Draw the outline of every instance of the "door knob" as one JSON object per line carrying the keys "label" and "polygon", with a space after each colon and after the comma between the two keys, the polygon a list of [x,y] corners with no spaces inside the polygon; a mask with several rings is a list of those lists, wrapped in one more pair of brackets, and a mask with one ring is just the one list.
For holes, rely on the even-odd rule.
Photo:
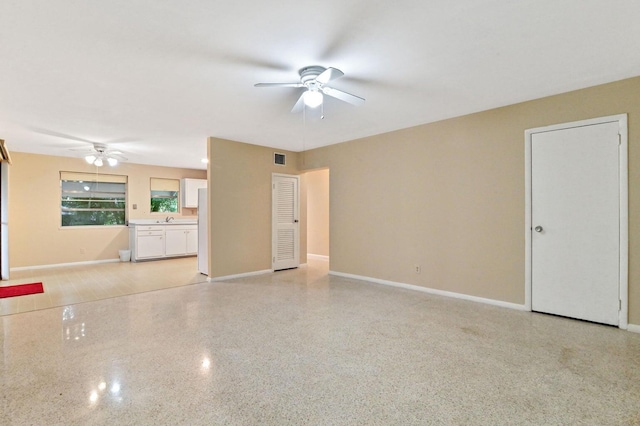
{"label": "door knob", "polygon": [[535,231],[539,233],[543,231],[543,227],[539,226],[536,226],[534,229]]}

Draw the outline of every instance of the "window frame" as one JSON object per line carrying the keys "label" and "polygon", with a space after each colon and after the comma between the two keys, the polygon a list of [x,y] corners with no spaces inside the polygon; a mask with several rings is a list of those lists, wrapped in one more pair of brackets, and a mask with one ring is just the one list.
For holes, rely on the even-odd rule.
{"label": "window frame", "polygon": [[[120,227],[127,226],[128,220],[128,176],[123,175],[98,174],[79,172],[74,172],[60,171],[59,176],[59,184],[60,192],[59,196],[60,204],[59,212],[60,218],[59,226],[62,229],[100,228],[109,227]],[[65,224],[65,212],[122,212],[122,223],[120,223],[120,218],[117,218],[118,223],[90,223],[86,221],[79,221],[83,223]],[[91,189],[83,188],[89,195],[89,197],[75,197],[64,199],[65,194],[82,194],[82,191],[70,189],[65,190],[64,186],[64,182],[74,182],[78,184],[86,183],[91,185]],[[123,192],[117,191],[101,191],[97,190],[100,184],[123,184]],[[92,202],[96,203],[112,203],[112,205],[117,205],[119,201],[123,204],[123,208],[109,208],[107,204],[102,208],[91,207]],[[88,202],[88,207],[65,207],[65,201]],[[110,194],[110,197],[95,197],[96,194]]]}
{"label": "window frame", "polygon": [[[149,214],[168,214],[172,213],[179,214],[181,209],[180,194],[181,190],[180,183],[180,179],[174,178],[166,178],[150,177],[149,184]],[[175,199],[176,211],[154,211],[152,203],[154,199]],[[154,197],[154,192],[162,192],[169,193],[174,192],[176,196],[158,196]]]}

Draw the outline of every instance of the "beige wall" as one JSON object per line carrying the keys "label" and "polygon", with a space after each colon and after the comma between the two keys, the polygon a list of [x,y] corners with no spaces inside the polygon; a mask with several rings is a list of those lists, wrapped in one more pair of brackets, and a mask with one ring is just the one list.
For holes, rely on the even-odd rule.
{"label": "beige wall", "polygon": [[[209,173],[210,259],[209,277],[218,277],[271,269],[271,185],[272,173],[297,174],[297,153],[279,150],[238,142],[215,138],[209,138]],[[301,209],[300,227],[301,231],[300,258],[301,263],[306,262],[306,223],[305,211],[306,199],[304,179],[301,178]],[[287,154],[287,166],[277,166],[273,164],[273,151],[283,152]]]}
{"label": "beige wall", "polygon": [[[331,173],[331,270],[401,282],[520,304],[524,303],[524,198],[524,131],[530,128],[628,112],[629,122],[630,271],[629,276],[629,322],[640,325],[640,141],[640,77],[604,85],[317,149],[306,153],[306,168],[330,167]],[[421,275],[414,272],[415,264],[423,266]]]}
{"label": "beige wall", "polygon": [[307,252],[316,255],[329,256],[329,169],[312,171],[305,174],[307,194]]}
{"label": "beige wall", "polygon": [[[62,228],[60,214],[60,171],[70,171],[96,173],[96,167],[88,164],[82,159],[12,152],[12,164],[9,169],[10,176],[9,191],[9,246],[10,264],[11,268],[88,261],[114,259],[118,258],[118,250],[128,248],[128,227],[86,227]],[[99,173],[124,175],[128,176],[127,197],[127,219],[156,218],[164,218],[166,214],[150,213],[150,192],[149,185],[151,177],[172,178],[206,178],[206,170],[183,169],[126,163],[122,163],[113,168],[106,166],[99,169]],[[183,209],[183,214],[170,214],[177,219],[186,217],[193,218],[197,211],[190,209]],[[134,203],[138,205],[138,210],[131,209]]]}

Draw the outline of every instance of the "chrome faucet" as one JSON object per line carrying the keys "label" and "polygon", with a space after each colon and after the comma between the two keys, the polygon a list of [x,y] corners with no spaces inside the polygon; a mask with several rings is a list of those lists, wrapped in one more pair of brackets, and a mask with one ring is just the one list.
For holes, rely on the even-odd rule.
{"label": "chrome faucet", "polygon": [[167,216],[165,220],[165,222],[169,223],[174,220],[174,217],[171,217]]}

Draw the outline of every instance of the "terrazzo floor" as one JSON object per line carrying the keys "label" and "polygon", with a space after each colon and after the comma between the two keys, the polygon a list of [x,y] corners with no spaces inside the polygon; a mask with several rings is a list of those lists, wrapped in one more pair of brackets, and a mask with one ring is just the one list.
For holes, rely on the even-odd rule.
{"label": "terrazzo floor", "polygon": [[327,262],[311,260],[308,267],[223,282],[202,283],[0,317],[1,327],[0,424],[5,425],[175,425],[519,425],[640,425],[640,335],[613,328],[551,316],[496,307],[327,275]]}
{"label": "terrazzo floor", "polygon": [[110,298],[202,282],[206,282],[206,276],[197,272],[197,257],[184,257],[156,261],[138,262],[120,262],[20,270],[10,272],[10,280],[0,282],[0,287],[36,282],[43,282],[44,293],[0,299],[0,315],[7,315]]}

